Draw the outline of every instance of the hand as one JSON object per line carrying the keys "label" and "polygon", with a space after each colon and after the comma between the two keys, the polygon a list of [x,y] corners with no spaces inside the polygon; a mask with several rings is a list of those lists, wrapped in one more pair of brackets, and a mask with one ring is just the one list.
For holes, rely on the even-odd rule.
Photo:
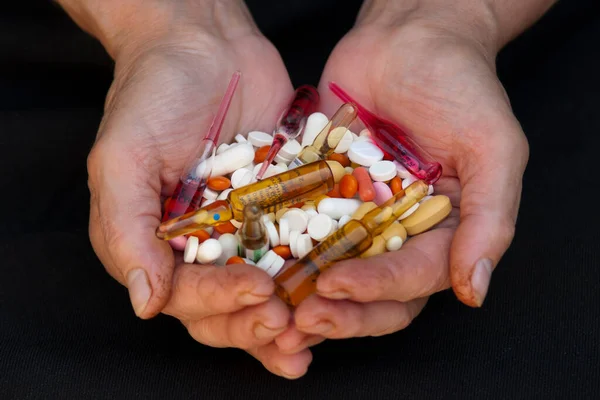
{"label": "hand", "polygon": [[109,273],[128,288],[133,308],[140,318],[149,318],[161,311],[179,318],[197,341],[211,346],[243,348],[257,358],[272,372],[292,378],[303,374],[311,360],[309,349],[292,356],[282,355],[271,341],[288,326],[289,312],[281,301],[272,297],[273,283],[267,275],[254,267],[242,265],[219,268],[184,264],[177,258],[168,243],[156,238],[155,233],[161,217],[161,196],[172,192],[186,163],[196,152],[202,138],[208,128],[233,72],[240,69],[243,74],[223,129],[221,141],[229,144],[237,132],[272,128],[282,108],[294,92],[283,63],[275,49],[258,31],[239,2],[218,2],[213,6],[214,17],[207,26],[202,19],[190,21],[195,11],[181,12],[189,3],[160,3],[160,7],[175,7],[157,15],[178,16],[170,22],[148,24],[143,37],[127,37],[127,41],[106,48],[116,57],[115,77],[106,101],[105,114],[88,160],[89,184],[91,195],[90,236],[93,247]]}
{"label": "hand", "polygon": [[521,191],[522,176],[528,159],[528,144],[495,72],[496,40],[482,26],[461,22],[462,14],[439,5],[432,11],[416,8],[394,17],[377,7],[364,9],[355,28],[337,45],[328,62],[320,86],[325,110],[330,114],[341,104],[326,87],[332,79],[369,109],[402,125],[443,165],[443,176],[435,187],[437,193],[449,196],[454,207],[451,216],[434,230],[410,239],[401,250],[365,260],[351,260],[337,264],[320,276],[317,282],[318,296],[309,297],[295,312],[296,331],[288,331],[277,339],[282,351],[291,352],[302,349],[301,343],[315,341],[318,337],[337,338],[386,334],[404,328],[423,308],[429,295],[452,286],[459,300],[470,306],[481,307],[487,292],[492,272],[513,238]]}

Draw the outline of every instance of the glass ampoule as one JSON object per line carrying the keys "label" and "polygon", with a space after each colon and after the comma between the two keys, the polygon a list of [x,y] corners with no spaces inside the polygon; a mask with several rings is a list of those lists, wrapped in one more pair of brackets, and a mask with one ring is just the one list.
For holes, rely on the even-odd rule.
{"label": "glass ampoule", "polygon": [[318,276],[336,262],[347,259],[357,257],[369,249],[373,242],[374,237],[380,234],[399,218],[407,210],[427,195],[428,185],[423,181],[416,181],[390,199],[385,203],[369,212],[360,220],[351,220],[314,248],[311,252],[294,264],[284,269],[274,277],[278,297],[291,306],[296,306],[307,297],[316,292],[316,283]]}
{"label": "glass ampoule", "polygon": [[298,155],[289,165],[290,169],[325,158],[332,154],[337,146],[343,138],[352,122],[357,118],[358,109],[354,104],[346,103],[339,108],[327,124],[316,137],[312,144],[304,148]]}
{"label": "glass ampoule", "polygon": [[159,239],[169,240],[211,226],[217,225],[234,219],[240,222],[244,220],[244,207],[249,204],[257,204],[264,213],[275,212],[281,208],[314,198],[331,190],[334,186],[344,175],[345,171],[340,163],[330,160],[320,160],[270,177],[246,186],[231,191],[226,200],[219,200],[212,203],[195,211],[162,223],[157,229],[156,234]]}
{"label": "glass ampoule", "polygon": [[238,243],[238,253],[240,257],[246,258],[255,262],[259,261],[269,249],[269,239],[266,227],[262,217],[264,214],[261,208],[257,204],[253,203],[245,206],[243,210],[244,220],[242,225],[237,233],[239,237]]}

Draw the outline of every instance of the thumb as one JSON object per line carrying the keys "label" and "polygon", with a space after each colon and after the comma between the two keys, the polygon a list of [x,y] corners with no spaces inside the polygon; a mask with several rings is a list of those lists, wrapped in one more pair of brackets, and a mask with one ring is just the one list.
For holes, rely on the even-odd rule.
{"label": "thumb", "polygon": [[[528,145],[524,135],[517,121],[512,119],[508,124],[504,121],[505,129],[495,130],[498,134],[480,138],[485,143],[476,143],[476,148],[465,149],[462,153],[466,155],[459,164],[457,170],[461,185],[460,222],[453,239],[450,253],[451,281],[453,289],[460,301],[472,307],[480,307],[486,297],[493,270],[511,243],[514,236],[516,219],[520,201],[523,174],[528,158]],[[496,127],[503,126],[497,123]]]}
{"label": "thumb", "polygon": [[131,302],[137,317],[150,318],[162,310],[169,298],[174,264],[174,255],[168,243],[155,237],[155,230],[160,221],[160,185],[158,169],[161,164],[150,154],[143,154],[140,150],[128,151],[124,145],[106,137],[97,142],[88,158],[89,187],[91,195],[89,232],[92,245],[102,263],[113,277],[128,288]]}

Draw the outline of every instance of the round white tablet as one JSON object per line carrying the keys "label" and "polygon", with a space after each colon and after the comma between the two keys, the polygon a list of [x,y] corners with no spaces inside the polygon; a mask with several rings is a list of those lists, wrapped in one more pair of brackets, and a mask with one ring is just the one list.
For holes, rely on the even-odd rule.
{"label": "round white tablet", "polygon": [[285,219],[280,219],[279,224],[280,245],[289,245],[290,241],[290,239],[289,234],[290,234],[288,221]]}
{"label": "round white tablet", "polygon": [[246,138],[242,135],[241,134],[237,134],[235,137],[235,141],[238,143],[245,143],[247,142]]}
{"label": "round white tablet", "polygon": [[297,244],[298,236],[301,234],[297,231],[291,231],[289,237],[289,244],[291,252],[294,257],[294,258],[298,258]]}
{"label": "round white tablet", "polygon": [[259,131],[253,131],[248,134],[248,141],[254,146],[259,148],[264,146],[271,145],[273,141],[273,136],[267,133]]}
{"label": "round white tablet", "polygon": [[386,182],[392,179],[396,176],[397,172],[396,167],[392,161],[378,161],[369,167],[369,173],[373,181]]}
{"label": "round white tablet", "polygon": [[350,215],[345,215],[341,217],[338,222],[338,229],[342,227],[348,222],[352,219]]}
{"label": "round white tablet", "polygon": [[377,162],[382,160],[384,156],[383,152],[374,144],[370,142],[366,141],[358,141],[351,144],[347,154],[350,160],[355,163],[364,166],[370,166]]}
{"label": "round white tablet", "polygon": [[275,226],[270,220],[269,220],[265,222],[265,225],[269,239],[271,247],[275,247],[279,245],[280,243],[279,235]]}
{"label": "round white tablet", "polygon": [[183,258],[185,263],[193,263],[196,257],[197,252],[199,245],[199,240],[198,238],[194,236],[190,236],[187,241],[184,251],[184,255]]}
{"label": "round white tablet", "polygon": [[325,214],[320,214],[310,219],[308,226],[308,234],[312,238],[318,241],[321,241],[331,233],[333,226],[333,222],[332,218]]}
{"label": "round white tablet", "polygon": [[265,271],[271,266],[276,259],[277,255],[274,251],[270,250],[256,263],[256,266],[260,268]]}
{"label": "round white tablet", "polygon": [[354,134],[349,130],[347,130],[341,140],[336,147],[334,151],[336,153],[346,153],[348,150],[350,146],[354,141]]}
{"label": "round white tablet", "polygon": [[403,242],[402,238],[398,236],[393,236],[386,241],[386,249],[389,251],[395,251],[399,250],[402,246]]}
{"label": "round white tablet", "polygon": [[252,179],[253,173],[245,168],[241,168],[232,173],[231,180],[232,189],[236,189],[248,185]]}
{"label": "round white tablet", "polygon": [[401,178],[402,179],[406,179],[412,176],[412,175],[402,164],[397,161],[395,161],[393,162],[396,168],[397,172],[397,176]]}
{"label": "round white tablet", "polygon": [[306,230],[309,218],[305,211],[297,208],[292,208],[284,214],[282,218],[288,220],[289,225],[289,229],[293,231],[294,230],[298,231],[302,233]]}
{"label": "round white tablet", "polygon": [[281,257],[277,255],[276,259],[266,271],[267,273],[270,277],[274,277],[281,269],[284,266],[285,260]]}
{"label": "round white tablet", "polygon": [[293,139],[293,140],[288,141],[280,150],[278,154],[281,154],[283,158],[288,159],[292,159],[296,157],[300,152],[302,148],[300,144],[297,140]]}
{"label": "round white tablet", "polygon": [[403,190],[407,188],[410,185],[418,180],[416,177],[411,175],[410,177],[403,180],[402,183],[402,188]]}
{"label": "round white tablet", "polygon": [[274,159],[274,161],[278,164],[284,164],[287,166],[292,160],[293,159],[288,159],[284,157],[279,153],[277,153]]}
{"label": "round white tablet", "polygon": [[398,220],[402,220],[408,217],[412,214],[419,208],[420,204],[421,203],[416,203],[402,214],[398,219]]}
{"label": "round white tablet", "polygon": [[210,200],[216,200],[219,194],[216,192],[208,188],[205,188],[203,195],[204,198]]}
{"label": "round white tablet", "polygon": [[208,264],[212,263],[219,258],[222,253],[222,249],[221,245],[217,239],[210,238],[204,241],[198,248],[196,259],[199,263],[204,264]]}
{"label": "round white tablet", "polygon": [[318,215],[320,214],[314,209],[308,209],[306,210],[305,211],[306,215],[308,216],[309,220]]}
{"label": "round white tablet", "polygon": [[271,165],[264,174],[263,179],[268,178],[272,176],[277,175],[286,171],[286,169],[282,169],[281,167],[275,165]]}
{"label": "round white tablet", "polygon": [[229,188],[224,190],[217,196],[217,200],[225,200],[229,194],[233,189]]}
{"label": "round white tablet", "polygon": [[308,234],[303,234],[298,236],[297,244],[298,258],[302,258],[308,254],[313,248],[313,246],[311,238]]}

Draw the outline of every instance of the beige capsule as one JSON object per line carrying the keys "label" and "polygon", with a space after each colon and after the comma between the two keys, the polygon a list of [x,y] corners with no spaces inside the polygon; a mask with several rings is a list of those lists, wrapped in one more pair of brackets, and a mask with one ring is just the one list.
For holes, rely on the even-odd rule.
{"label": "beige capsule", "polygon": [[425,202],[421,203],[420,207],[411,215],[401,221],[401,223],[407,231],[408,235],[413,236],[424,232],[430,229],[445,219],[450,214],[452,207],[450,200],[447,196],[441,195],[436,195]]}
{"label": "beige capsule", "polygon": [[370,248],[365,252],[360,255],[360,258],[366,258],[375,256],[386,252],[386,241],[380,234],[373,239],[373,242]]}

